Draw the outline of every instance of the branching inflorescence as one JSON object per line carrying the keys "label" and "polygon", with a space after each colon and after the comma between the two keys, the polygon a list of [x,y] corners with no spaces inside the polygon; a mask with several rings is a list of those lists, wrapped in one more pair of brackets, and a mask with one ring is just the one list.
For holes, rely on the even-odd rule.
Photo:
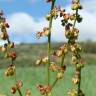
{"label": "branching inflorescence", "polygon": [[[82,49],[78,42],[77,43],[79,32],[79,31],[76,27],[76,23],[78,22],[79,24],[82,20],[82,18],[78,12],[78,11],[82,9],[82,7],[80,3],[80,0],[72,0],[72,5],[71,9],[72,9],[74,13],[70,14],[72,13],[67,13],[66,11],[61,9],[60,7],[56,7],[55,4],[56,0],[46,0],[48,1],[46,2],[51,4],[51,8],[50,13],[46,16],[46,20],[47,19],[49,23],[49,27],[45,27],[42,32],[37,32],[36,36],[39,38],[43,36],[43,35],[48,37],[48,56],[40,59],[36,61],[36,64],[39,65],[43,63],[46,63],[47,65],[47,84],[46,86],[39,84],[41,85],[37,85],[37,87],[42,95],[48,95],[50,93],[57,82],[57,81],[63,77],[66,67],[64,63],[64,60],[67,53],[70,52],[72,53],[72,64],[75,65],[75,69],[76,69],[74,77],[72,78],[72,82],[75,84],[77,84],[77,89],[73,89],[68,91],[68,96],[84,96],[84,95],[81,89],[81,69],[84,67],[83,60],[81,57],[80,53],[82,50]],[[61,18],[59,17],[64,18],[61,21],[62,26],[64,27],[65,35],[68,40],[68,42],[61,46],[58,50],[53,52],[53,54],[51,54],[51,32],[53,19],[59,18],[57,17]],[[50,82],[50,71],[57,71],[57,75],[55,80],[52,85]],[[61,59],[61,64],[58,66],[56,63],[52,62],[51,61],[51,55],[54,56],[60,57]]]}
{"label": "branching inflorescence", "polygon": [[[8,77],[12,76],[13,77],[14,77],[15,82],[14,86],[11,87],[11,93],[14,94],[18,91],[19,95],[22,96],[23,96],[20,89],[21,88],[23,84],[21,80],[17,80],[16,75],[16,71],[15,60],[17,56],[15,51],[14,50],[10,50],[14,48],[14,42],[11,42],[8,35],[7,31],[7,27],[8,29],[10,27],[8,23],[7,24],[6,20],[3,15],[3,11],[0,11],[0,27],[1,31],[0,38],[5,41],[7,41],[7,43],[6,43],[1,47],[0,48],[1,51],[4,52],[5,57],[4,55],[5,58],[10,60],[11,61],[11,65],[10,63],[8,67],[5,71],[5,75]],[[28,89],[26,92],[26,96],[30,96],[30,93]]]}
{"label": "branching inflorescence", "polygon": [[68,96],[74,96],[72,95],[77,96],[84,96],[84,95],[81,89],[81,69],[84,67],[83,60],[81,57],[80,53],[82,50],[81,46],[79,45],[77,41],[79,33],[79,31],[76,27],[76,22],[80,23],[82,20],[82,18],[78,12],[78,11],[82,9],[82,7],[80,3],[80,0],[72,0],[72,5],[71,9],[76,12],[72,14],[70,14],[65,12],[65,10],[63,11],[61,11],[61,16],[59,17],[63,17],[63,20],[61,21],[63,26],[65,27],[65,35],[68,40],[68,49],[72,54],[72,62],[75,66],[76,71],[74,77],[72,79],[73,83],[76,84],[77,84],[77,90],[71,90],[68,92]]}

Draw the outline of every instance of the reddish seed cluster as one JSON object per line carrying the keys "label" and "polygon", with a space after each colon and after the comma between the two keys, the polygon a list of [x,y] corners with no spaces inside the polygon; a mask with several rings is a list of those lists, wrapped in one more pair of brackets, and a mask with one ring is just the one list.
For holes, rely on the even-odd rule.
{"label": "reddish seed cluster", "polygon": [[[61,13],[59,15],[60,15],[60,17],[63,17],[63,19],[61,20],[62,26],[66,26],[66,28],[68,28],[73,25],[71,23],[68,23],[69,20],[73,21],[73,20],[77,19],[77,22],[80,23],[82,21],[82,17],[79,14],[76,15],[76,14],[73,13],[71,15],[70,13],[66,13],[66,11],[61,9],[60,7],[58,7],[56,8],[57,12]],[[78,10],[79,8],[74,9],[74,10]],[[78,4],[76,3],[76,5]],[[66,26],[67,23],[67,26]],[[75,4],[75,3],[74,3]],[[80,4],[79,4],[80,5]],[[73,10],[73,9],[72,9]]]}
{"label": "reddish seed cluster", "polygon": [[43,57],[45,58],[41,58],[36,61],[36,65],[46,64],[48,61],[48,57]]}
{"label": "reddish seed cluster", "polygon": [[49,35],[49,28],[45,27],[44,27],[42,32],[38,32],[37,31],[36,36],[38,39],[44,35],[47,36]]}
{"label": "reddish seed cluster", "polygon": [[47,16],[46,14],[46,17],[45,17],[47,21],[50,21],[51,18],[57,19],[58,15],[58,11],[56,7],[54,7],[50,12]]}
{"label": "reddish seed cluster", "polygon": [[[11,65],[10,63],[8,67],[5,71],[5,75],[9,77],[10,76],[15,76],[16,75],[15,70],[15,66],[14,61],[16,58],[17,57],[16,52],[11,50],[13,47],[14,49],[14,42],[11,42],[8,35],[7,31],[7,27],[8,29],[10,27],[8,23],[7,23],[5,18],[3,16],[3,11],[0,11],[0,30],[1,28],[0,38],[5,41],[6,39],[7,43],[6,43],[2,46],[0,47],[0,51],[4,52],[5,58],[7,58],[11,59]],[[11,88],[11,93],[15,94],[17,90],[18,89],[22,87],[22,82],[21,81],[17,81],[15,85]]]}
{"label": "reddish seed cluster", "polygon": [[[55,56],[61,57],[64,53],[64,49],[66,49],[65,53],[69,52],[70,50],[72,53],[72,62],[75,66],[76,67],[76,71],[74,77],[73,76],[72,81],[73,83],[78,85],[79,86],[80,82],[81,70],[84,66],[85,65],[81,62],[82,60],[80,53],[82,50],[81,46],[77,43],[79,32],[79,31],[75,26],[76,22],[80,23],[82,20],[82,18],[78,12],[81,8],[82,10],[82,7],[80,3],[80,0],[72,0],[72,4],[71,9],[76,11],[74,12],[76,13],[69,14],[71,13],[68,13],[64,10],[61,9],[61,7],[56,7],[56,9],[59,14],[59,16],[63,18],[61,21],[62,25],[63,27],[64,25],[65,31],[65,35],[68,40],[68,44],[65,44],[68,46],[64,48],[65,47],[62,47],[58,50],[55,52],[54,53]],[[77,95],[79,94],[78,91],[79,93],[80,88],[79,88],[77,93],[77,90],[75,94],[75,92],[73,92],[73,95],[71,94],[72,92],[70,92],[70,93],[68,96],[76,96],[74,95],[78,96],[84,96],[82,95]],[[57,66],[53,67],[55,69],[58,67],[55,67]]]}
{"label": "reddish seed cluster", "polygon": [[17,81],[15,85],[11,88],[11,93],[14,94],[16,93],[18,89],[20,89],[23,85],[22,81]]}
{"label": "reddish seed cluster", "polygon": [[5,75],[8,76],[13,76],[15,71],[15,66],[11,64],[10,64],[6,71],[5,70]]}
{"label": "reddish seed cluster", "polygon": [[51,87],[50,86],[46,86],[40,85],[38,83],[37,87],[41,94],[43,95],[47,94],[51,92]]}
{"label": "reddish seed cluster", "polygon": [[68,52],[68,48],[67,44],[64,44],[64,45],[60,47],[57,51],[54,51],[53,56],[61,57],[62,55],[67,53]]}
{"label": "reddish seed cluster", "polygon": [[[7,32],[7,28],[9,28],[9,24],[7,23],[5,18],[3,16],[3,11],[1,11],[0,14],[0,24],[1,32],[0,36],[2,40],[6,40],[8,42],[3,45],[5,46],[1,46],[0,49],[1,51],[5,53],[5,58],[11,58],[12,60],[13,61],[16,59],[16,52],[15,51],[11,51],[11,48],[14,48],[14,42],[11,42],[9,39],[8,33]],[[5,73],[6,73],[7,76],[13,75],[14,74],[15,66],[16,65],[12,65],[13,63],[12,61],[12,64],[10,65],[9,66]]]}
{"label": "reddish seed cluster", "polygon": [[64,72],[66,70],[66,66],[65,65],[60,67],[61,66],[57,66],[57,65],[53,63],[53,64],[50,65],[49,70],[53,71],[57,71]]}

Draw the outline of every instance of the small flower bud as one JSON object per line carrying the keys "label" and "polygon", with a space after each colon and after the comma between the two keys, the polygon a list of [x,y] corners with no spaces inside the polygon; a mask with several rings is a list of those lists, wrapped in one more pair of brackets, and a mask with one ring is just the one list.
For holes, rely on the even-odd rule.
{"label": "small flower bud", "polygon": [[22,81],[17,81],[16,84],[17,88],[21,88],[23,85]]}
{"label": "small flower bud", "polygon": [[8,28],[10,27],[8,23],[5,23],[5,27]]}
{"label": "small flower bud", "polygon": [[58,50],[57,49],[56,54],[58,57],[62,56],[63,53],[62,50]]}
{"label": "small flower bud", "polygon": [[53,11],[52,9],[50,13],[51,17],[53,17],[55,16],[55,13],[56,11],[54,7]]}
{"label": "small flower bud", "polygon": [[72,62],[73,64],[77,64],[78,62],[78,60],[76,56],[72,56]]}
{"label": "small flower bud", "polygon": [[36,36],[39,40],[40,37],[42,37],[42,32],[38,32],[37,31]]}
{"label": "small flower bud", "polygon": [[30,96],[31,94],[31,90],[29,89],[27,89],[25,95],[26,96]]}
{"label": "small flower bud", "polygon": [[36,62],[36,65],[40,65],[42,63],[42,59],[38,59]]}
{"label": "small flower bud", "polygon": [[16,57],[16,52],[14,51],[10,53],[10,56],[13,60],[16,59],[17,55]]}
{"label": "small flower bud", "polygon": [[5,40],[9,37],[8,36],[7,32],[3,32],[0,36],[1,39]]}
{"label": "small flower bud", "polygon": [[82,9],[82,7],[79,3],[77,4],[72,4],[71,9],[74,10]]}
{"label": "small flower bud", "polygon": [[45,19],[49,21],[51,17],[49,14],[48,15],[47,14],[45,18],[47,18]]}
{"label": "small flower bud", "polygon": [[12,42],[8,44],[8,48],[14,48],[14,42]]}
{"label": "small flower bud", "polygon": [[71,51],[74,52],[76,51],[76,48],[75,47],[71,45]]}
{"label": "small flower bud", "polygon": [[79,82],[79,78],[78,77],[74,77],[73,76],[72,81],[74,84],[78,84]]}
{"label": "small flower bud", "polygon": [[49,28],[44,27],[43,30],[44,32],[42,33],[46,36],[50,35],[49,34]]}
{"label": "small flower bud", "polygon": [[63,77],[63,73],[61,72],[57,74],[57,79],[61,79]]}
{"label": "small flower bud", "polygon": [[47,63],[48,61],[48,57],[46,57],[42,59],[43,64],[44,63]]}
{"label": "small flower bud", "polygon": [[16,93],[17,89],[16,85],[15,87],[14,85],[11,89],[11,93],[14,94]]}
{"label": "small flower bud", "polygon": [[75,66],[77,67],[75,68],[80,69],[84,67],[84,64],[80,63]]}
{"label": "small flower bud", "polygon": [[49,68],[51,71],[57,71],[58,70],[58,66],[56,64],[52,63]]}
{"label": "small flower bud", "polygon": [[70,18],[70,14],[64,14],[63,16],[64,20],[68,20]]}
{"label": "small flower bud", "polygon": [[5,75],[8,76],[13,76],[15,71],[15,66],[11,65],[10,65],[5,72]]}

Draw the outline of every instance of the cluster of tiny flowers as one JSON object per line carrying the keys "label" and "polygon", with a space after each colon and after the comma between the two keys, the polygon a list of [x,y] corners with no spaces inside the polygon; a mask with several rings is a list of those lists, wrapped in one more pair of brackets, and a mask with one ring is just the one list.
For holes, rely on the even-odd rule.
{"label": "cluster of tiny flowers", "polygon": [[69,90],[67,94],[69,95],[67,96],[84,96],[84,95],[80,89],[79,94],[78,91],[75,89],[71,89],[73,90]]}
{"label": "cluster of tiny flowers", "polygon": [[[80,23],[82,21],[82,17],[78,14],[78,10],[81,9],[82,9],[82,7],[79,0],[72,0],[72,5],[71,9],[76,11],[75,13],[69,14],[71,13],[66,13],[66,11],[61,9],[60,7],[58,8],[57,9],[60,14],[60,17],[64,17],[63,18],[61,21],[63,27],[64,25],[65,29],[65,35],[68,40],[68,44],[67,46],[68,50],[72,52],[72,62],[75,66],[76,67],[76,71],[74,77],[73,76],[72,81],[73,83],[78,85],[79,86],[81,78],[81,68],[85,67],[84,66],[83,61],[81,57],[80,53],[82,50],[81,46],[77,43],[77,42],[79,31],[75,26],[76,22]],[[68,92],[71,93],[67,95],[69,96],[82,96],[84,95],[81,90],[80,87],[77,92]],[[59,54],[62,54],[62,52],[60,53],[59,51]],[[74,22],[72,25],[72,21]],[[72,95],[73,94],[75,95]]]}
{"label": "cluster of tiny flowers", "polygon": [[[10,76],[14,76],[14,80],[15,78],[16,80],[16,69],[15,71],[16,68],[14,62],[17,57],[17,55],[15,51],[11,50],[12,49],[15,47],[14,42],[11,42],[8,35],[7,30],[10,26],[9,25],[6,21],[6,20],[3,15],[3,11],[1,9],[0,14],[0,30],[1,28],[0,35],[0,39],[5,40],[3,41],[7,41],[7,43],[6,43],[2,46],[0,46],[0,51],[4,53],[4,58],[12,60],[11,61],[11,65],[10,63],[5,71],[5,76],[10,77]],[[18,89],[19,93],[21,92],[20,89],[21,88],[23,84],[22,81],[19,81],[15,80],[16,82],[16,84],[15,85],[11,87],[11,93],[14,94],[17,92]],[[26,92],[26,96],[30,96],[29,92]],[[21,94],[20,96],[22,96]]]}
{"label": "cluster of tiny flowers", "polygon": [[14,94],[16,93],[18,89],[20,89],[23,85],[22,81],[17,81],[15,85],[11,87],[11,93]]}
{"label": "cluster of tiny flowers", "polygon": [[54,51],[53,56],[61,57],[64,53],[66,55],[68,52],[68,48],[67,44],[65,44],[58,49],[59,50]]}
{"label": "cluster of tiny flowers", "polygon": [[48,61],[48,57],[43,57],[45,58],[41,58],[36,61],[36,65],[46,64]]}
{"label": "cluster of tiny flowers", "polygon": [[[64,65],[61,66],[60,64],[60,66],[55,63],[56,62],[51,62],[51,59],[50,60],[50,62],[48,62],[49,60],[48,56],[46,57],[37,59],[36,61],[36,65],[47,64],[49,64],[48,69],[50,71],[55,72],[53,71],[57,72],[56,76],[55,77],[55,82],[54,80],[53,84],[44,85],[38,84],[37,87],[41,94],[43,95],[48,94],[46,95],[50,94],[55,84],[58,80],[63,78],[65,70],[66,70],[66,66]],[[53,56],[59,57],[63,58],[61,57],[67,53],[67,44],[62,45],[57,51],[52,52],[52,54],[50,54],[50,57]],[[46,17],[46,20],[50,22],[52,19],[56,19],[58,16],[58,11],[56,7],[54,5],[53,9],[51,9],[50,13],[47,15],[46,15],[45,19]],[[39,38],[43,36],[47,36],[49,38],[51,30],[52,29],[48,27],[44,27],[42,32],[38,32],[36,33],[36,37]],[[53,5],[55,1],[56,0],[49,0],[45,1],[48,3],[51,2]],[[51,78],[50,76],[49,78]]]}
{"label": "cluster of tiny flowers", "polygon": [[[7,28],[9,28],[9,24],[7,23],[5,18],[3,16],[3,11],[1,11],[0,14],[0,27],[1,31],[0,38],[5,41],[6,39],[7,43],[6,43],[2,46],[0,48],[1,51],[5,53],[5,56],[4,57],[8,59],[11,59],[11,65],[10,63],[8,67],[5,71],[5,75],[9,77],[10,76],[14,76],[15,74],[15,67],[14,60],[15,60],[17,56],[15,51],[11,51],[12,48],[14,48],[14,42],[11,42],[9,39],[8,33],[7,32]],[[15,93],[15,87],[12,87],[11,90],[12,93]]]}
{"label": "cluster of tiny flowers", "polygon": [[[55,79],[58,80],[63,78],[64,73],[66,69],[66,66],[65,65],[61,66],[57,65],[55,62],[50,62],[49,70],[53,72],[57,72],[56,77]],[[37,87],[40,92],[42,95],[49,94],[50,94],[51,91],[53,86],[51,85],[47,85],[49,86],[45,85],[45,86],[40,84],[38,84]],[[36,61],[36,65],[47,64],[48,62],[48,57],[43,57],[45,58],[41,58]],[[65,51],[65,53],[66,53],[66,52]]]}
{"label": "cluster of tiny flowers", "polygon": [[[57,71],[57,75],[56,78],[55,83],[60,79],[63,77],[66,67],[63,63],[64,63],[64,59],[68,52],[71,52],[72,54],[72,64],[74,64],[76,69],[75,73],[72,79],[72,82],[78,86],[78,90],[72,90],[68,92],[68,96],[84,96],[83,92],[82,92],[80,87],[81,83],[81,70],[84,66],[84,63],[82,58],[81,57],[80,53],[82,50],[81,46],[77,43],[79,32],[79,28],[78,30],[75,26],[77,22],[78,23],[82,22],[82,18],[78,12],[78,11],[82,9],[82,5],[80,4],[80,0],[72,0],[72,4],[71,8],[73,11],[73,13],[67,13],[66,10],[62,10],[60,6],[58,7],[53,7],[50,12],[46,17],[47,20],[52,22],[53,17],[55,19],[59,17],[62,17],[61,24],[64,28],[65,34],[66,39],[67,37],[68,42],[63,45],[57,50],[53,52],[52,56],[60,57],[62,58],[61,62],[61,66],[59,66],[55,63],[54,62],[50,62],[49,69],[49,70],[55,72],[53,71]],[[52,29],[44,27],[43,32],[38,32],[36,36],[40,38],[40,37],[44,35],[49,37],[50,35],[51,30]],[[47,87],[49,90],[49,86],[45,87],[47,86],[37,85],[40,87],[38,87],[40,92],[44,94],[47,94]],[[39,65],[43,63],[44,63],[42,58],[38,60],[37,60],[36,64]],[[51,3],[50,2],[54,5],[55,0],[47,0],[47,3]],[[44,60],[46,61],[45,63],[48,63],[48,58]],[[51,87],[51,91],[52,89],[52,87],[54,84],[55,86],[54,82],[52,86]],[[49,42],[50,44],[50,39]]]}
{"label": "cluster of tiny flowers", "polygon": [[37,84],[37,87],[38,89],[42,95],[49,94],[50,93],[52,88],[49,86],[44,86],[40,84]]}
{"label": "cluster of tiny flowers", "polygon": [[[14,42],[11,42],[9,39],[8,33],[7,32],[7,28],[9,28],[9,24],[7,23],[5,18],[3,16],[3,11],[1,11],[0,14],[0,27],[1,31],[0,38],[5,41],[6,39],[7,43],[6,43],[2,46],[0,48],[1,51],[5,53],[5,58],[10,58],[13,62],[15,60],[17,56],[16,57],[16,52],[14,51],[9,50],[12,48],[14,48]],[[7,71],[10,71],[11,70],[16,68],[12,66],[16,66],[12,64],[11,64],[8,66],[8,70]],[[11,72],[9,72],[9,73],[10,73]]]}
{"label": "cluster of tiny flowers", "polygon": [[37,31],[36,36],[38,39],[44,35],[44,36],[48,36],[49,34],[49,28],[45,27],[44,27],[42,32],[38,32]]}

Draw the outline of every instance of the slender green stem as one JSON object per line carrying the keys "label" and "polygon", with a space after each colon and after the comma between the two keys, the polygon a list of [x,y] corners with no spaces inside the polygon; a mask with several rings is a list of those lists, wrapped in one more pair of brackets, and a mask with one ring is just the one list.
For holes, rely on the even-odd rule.
{"label": "slender green stem", "polygon": [[[63,54],[61,60],[61,68],[64,64],[64,62],[65,54]],[[56,78],[52,85],[52,90],[53,88],[56,84],[58,81],[58,79]]]}
{"label": "slender green stem", "polygon": [[78,95],[80,93],[81,85],[81,68],[80,71],[79,78],[78,89]]}
{"label": "slender green stem", "polygon": [[18,87],[17,89],[20,96],[23,96],[20,89]]}
{"label": "slender green stem", "polygon": [[78,13],[78,10],[76,10],[76,17],[73,24],[73,30],[76,24],[77,17]]}
{"label": "slender green stem", "polygon": [[[14,75],[15,83],[17,82],[16,73],[16,68],[14,71]],[[17,90],[20,96],[23,96],[20,89],[18,87]],[[14,64],[14,61],[12,59],[12,64]]]}
{"label": "slender green stem", "polygon": [[61,68],[63,66],[64,62],[65,54],[63,54],[61,60]]}
{"label": "slender green stem", "polygon": [[57,78],[56,78],[52,85],[52,90],[53,88],[56,84],[58,80]]}
{"label": "slender green stem", "polygon": [[[78,89],[77,88],[78,92],[78,96],[79,95],[81,84],[81,68],[79,71],[80,73],[78,77],[79,78]],[[74,21],[73,28],[73,30],[76,24],[77,17],[78,13],[78,10],[76,10],[76,17]]]}
{"label": "slender green stem", "polygon": [[[48,64],[47,69],[48,73],[47,71],[48,75],[48,78],[47,76],[48,80],[48,86],[50,83],[50,73],[49,69],[50,63],[50,57],[51,53],[50,55],[51,47],[51,31],[52,25],[53,17],[51,17],[49,23],[49,29],[48,42]],[[50,12],[54,9],[55,1],[57,0],[53,0],[52,3],[51,7],[51,11]]]}

